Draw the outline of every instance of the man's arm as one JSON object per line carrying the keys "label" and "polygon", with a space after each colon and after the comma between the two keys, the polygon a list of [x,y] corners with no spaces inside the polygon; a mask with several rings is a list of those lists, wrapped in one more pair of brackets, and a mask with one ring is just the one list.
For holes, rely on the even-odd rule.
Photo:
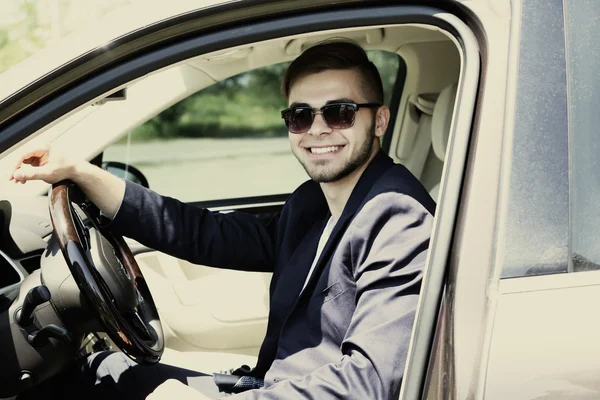
{"label": "man's arm", "polygon": [[84,192],[88,199],[92,201],[103,213],[107,217],[112,219],[116,214],[124,196],[125,190],[125,181],[106,171],[88,162],[82,162],[74,165],[73,169],[74,171],[70,179]]}
{"label": "man's arm", "polygon": [[432,226],[433,217],[420,203],[408,196],[396,193],[384,193],[371,200],[355,218],[348,231],[352,238],[359,238],[352,245],[352,264],[357,287],[356,308],[341,347],[342,357],[338,362],[326,365],[301,378],[281,381],[265,389],[254,390],[231,396],[231,400],[277,399],[281,400],[312,399],[326,400],[341,399],[390,399],[397,398],[402,381]]}
{"label": "man's arm", "polygon": [[150,190],[123,180],[83,160],[73,160],[58,152],[53,152],[47,147],[41,147],[25,154],[21,157],[9,179],[22,184],[30,180],[42,180],[51,184],[67,179],[74,181],[94,204],[111,220],[110,229],[134,239],[151,248],[194,263],[241,270],[272,272],[277,220],[266,222],[247,214],[235,213],[226,215],[212,212],[185,204],[169,197],[161,196]]}
{"label": "man's arm", "polygon": [[269,221],[260,220],[252,215],[240,212],[224,214],[188,205],[170,197],[160,195],[132,182],[126,182],[125,194],[121,205],[109,228],[121,234],[132,238],[149,247],[194,263],[224,268],[248,271],[272,272],[275,254],[275,239],[278,219],[274,218]]}

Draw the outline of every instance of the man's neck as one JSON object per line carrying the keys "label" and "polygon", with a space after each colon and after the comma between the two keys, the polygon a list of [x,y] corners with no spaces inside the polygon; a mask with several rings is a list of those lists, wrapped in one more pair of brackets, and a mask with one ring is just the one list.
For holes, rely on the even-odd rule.
{"label": "man's neck", "polygon": [[372,153],[367,162],[362,166],[343,179],[333,182],[325,183],[321,183],[320,186],[323,192],[329,207],[333,220],[337,221],[341,215],[348,201],[350,196],[358,181],[367,167],[372,161],[380,149],[378,147],[373,149]]}

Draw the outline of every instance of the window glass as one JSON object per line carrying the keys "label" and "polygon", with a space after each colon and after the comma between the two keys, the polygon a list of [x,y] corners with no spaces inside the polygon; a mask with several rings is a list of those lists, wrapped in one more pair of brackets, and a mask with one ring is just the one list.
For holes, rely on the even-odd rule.
{"label": "window glass", "polygon": [[596,0],[555,0],[547,2],[523,1],[523,18],[518,87],[518,95],[506,235],[504,245],[504,260],[503,277],[509,277],[600,269],[600,214],[597,207],[600,202],[600,143],[598,132],[600,117],[597,106],[600,102],[600,78],[596,70],[600,60],[600,29],[600,9]]}
{"label": "window glass", "polygon": [[515,119],[505,236],[501,248],[504,258],[503,277],[509,277],[564,272],[568,269],[569,200],[566,83],[563,13],[562,0],[526,0],[521,2],[522,15]]}
{"label": "window glass", "polygon": [[[185,202],[290,193],[308,177],[290,150],[285,126],[279,112],[287,106],[280,92],[280,84],[289,63],[282,63],[249,71],[227,79],[204,89],[172,106],[133,131],[119,142],[112,145],[104,152],[103,161],[115,161],[127,163],[136,167],[145,175],[151,188],[159,193],[175,197]],[[399,56],[394,53],[379,51],[370,51],[369,56],[377,66],[382,76],[385,101],[389,105],[399,68]]]}
{"label": "window glass", "polygon": [[565,0],[566,45],[569,110],[569,134],[571,153],[571,246],[572,270],[577,271],[600,268],[600,137],[599,133],[600,121],[600,76],[597,69],[600,64],[600,3],[596,0]]}

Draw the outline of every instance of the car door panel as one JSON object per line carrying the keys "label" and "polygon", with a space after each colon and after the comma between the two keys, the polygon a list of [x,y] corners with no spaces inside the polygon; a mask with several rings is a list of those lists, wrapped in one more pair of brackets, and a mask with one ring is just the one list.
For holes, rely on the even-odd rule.
{"label": "car door panel", "polygon": [[598,270],[573,274],[560,274],[500,280],[499,289],[500,294],[493,328],[485,388],[485,399],[576,399],[599,398],[600,392],[597,373],[600,369],[600,345],[598,341],[600,326],[597,322],[597,305],[600,299],[600,275]]}

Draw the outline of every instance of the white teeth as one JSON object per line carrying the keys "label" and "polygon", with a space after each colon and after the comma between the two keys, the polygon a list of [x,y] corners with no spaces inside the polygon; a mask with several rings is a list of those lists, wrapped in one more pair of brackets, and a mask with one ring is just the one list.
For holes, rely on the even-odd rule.
{"label": "white teeth", "polygon": [[329,146],[331,147],[314,148],[310,148],[311,153],[316,154],[323,154],[333,152],[338,150],[342,148],[342,146]]}

